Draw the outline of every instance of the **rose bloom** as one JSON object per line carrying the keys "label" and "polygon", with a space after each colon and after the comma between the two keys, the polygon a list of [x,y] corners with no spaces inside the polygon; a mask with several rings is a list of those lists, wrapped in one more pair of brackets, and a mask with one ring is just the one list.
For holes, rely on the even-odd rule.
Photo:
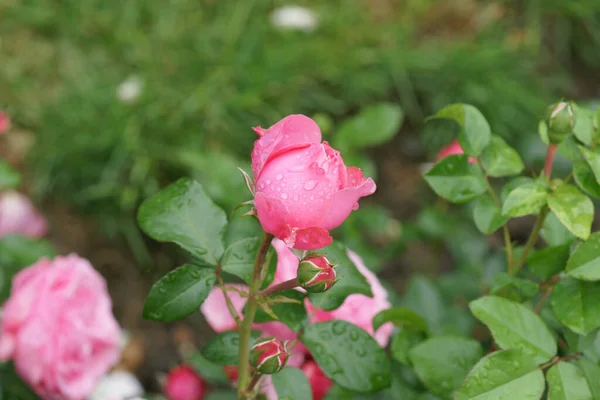
{"label": "rose bloom", "polygon": [[11,121],[9,116],[5,113],[1,111],[0,112],[0,135],[4,134],[9,129],[11,125]]}
{"label": "rose bloom", "polygon": [[302,115],[290,115],[267,129],[253,128],[260,137],[255,143],[252,155],[252,166],[255,183],[255,197],[254,201],[258,218],[264,230],[274,235],[285,242],[287,246],[303,250],[319,249],[328,245],[333,241],[328,232],[342,223],[352,211],[357,209],[360,198],[374,193],[376,186],[371,178],[365,178],[361,170],[355,167],[346,167],[339,152],[331,148],[327,142],[321,143],[321,133],[316,123],[311,119]]}
{"label": "rose bloom", "polygon": [[[457,139],[455,139],[449,144],[440,150],[437,155],[436,160],[437,162],[448,156],[453,155],[461,155],[465,153]],[[473,157],[469,157],[469,162],[474,164],[478,161]]]}
{"label": "rose bloom", "polygon": [[43,400],[82,400],[92,392],[100,380],[120,358],[120,329],[111,311],[111,301],[104,280],[88,261],[75,255],[64,257],[57,257],[53,260],[43,259],[18,273],[14,278],[10,297],[4,306],[0,334],[0,361],[13,360],[17,372]]}
{"label": "rose bloom", "polygon": [[206,384],[198,374],[190,367],[186,365],[180,365],[170,371],[166,378],[165,393],[169,400],[202,400],[204,397],[207,389]]}
{"label": "rose bloom", "polygon": [[8,191],[0,194],[0,238],[10,234],[22,234],[22,235],[35,238],[43,236],[47,233],[47,221],[36,209],[30,200],[26,196],[15,191]]}

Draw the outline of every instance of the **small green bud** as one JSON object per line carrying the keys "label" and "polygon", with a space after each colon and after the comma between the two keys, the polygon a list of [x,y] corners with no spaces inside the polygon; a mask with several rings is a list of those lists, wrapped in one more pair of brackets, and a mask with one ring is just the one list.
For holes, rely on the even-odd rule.
{"label": "small green bud", "polygon": [[309,292],[318,293],[326,291],[334,285],[336,281],[336,273],[334,267],[335,267],[325,256],[317,255],[313,255],[305,258],[299,263],[297,275],[297,279],[300,286]]}
{"label": "small green bud", "polygon": [[250,357],[250,363],[260,374],[273,374],[279,372],[286,364],[288,357],[288,352],[284,343],[273,337],[258,339],[251,350]]}
{"label": "small green bud", "polygon": [[558,144],[562,142],[572,131],[575,123],[574,118],[573,108],[570,102],[565,102],[561,101],[550,106],[547,113],[546,121],[548,129],[548,136],[551,143]]}

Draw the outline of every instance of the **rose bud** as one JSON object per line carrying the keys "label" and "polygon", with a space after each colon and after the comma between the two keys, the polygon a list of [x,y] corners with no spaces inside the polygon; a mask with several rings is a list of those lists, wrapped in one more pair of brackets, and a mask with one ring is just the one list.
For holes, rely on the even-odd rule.
{"label": "rose bud", "polygon": [[[460,155],[464,154],[464,151],[457,139],[454,140],[444,147],[439,151],[436,157],[436,161],[439,161],[448,156],[453,155]],[[478,161],[473,157],[469,157],[468,162],[474,164]]]}
{"label": "rose bud", "polygon": [[260,374],[273,374],[280,371],[285,366],[288,357],[288,353],[284,343],[274,337],[258,339],[251,350],[250,359],[250,363]]}
{"label": "rose bud", "polygon": [[568,102],[560,102],[550,106],[548,109],[546,121],[548,128],[548,136],[551,143],[558,144],[562,142],[566,137],[566,136],[572,132],[574,125],[574,115],[572,105]]}
{"label": "rose bud", "polygon": [[309,360],[304,363],[301,368],[308,380],[310,384],[312,391],[313,396],[313,400],[319,400],[323,399],[331,387],[333,382],[327,377],[316,363],[315,361]]}
{"label": "rose bud", "polygon": [[334,267],[325,256],[308,256],[299,263],[297,275],[298,284],[303,288],[309,292],[316,293],[323,292],[331,288],[336,283],[336,273]]}
{"label": "rose bud", "polygon": [[165,393],[169,400],[202,400],[206,392],[206,385],[199,375],[190,367],[185,365],[181,365],[171,370],[167,376],[165,387]]}
{"label": "rose bud", "polygon": [[314,120],[302,115],[290,115],[267,129],[258,127],[253,129],[259,136],[254,145],[252,156],[252,166],[255,184],[255,195],[254,202],[258,218],[264,230],[285,242],[286,246],[302,250],[312,250],[325,247],[334,241],[329,234],[330,230],[340,225],[358,205],[359,198],[375,193],[376,186],[371,178],[365,178],[360,168],[346,166],[339,152],[330,147],[327,142],[321,142],[321,132]]}

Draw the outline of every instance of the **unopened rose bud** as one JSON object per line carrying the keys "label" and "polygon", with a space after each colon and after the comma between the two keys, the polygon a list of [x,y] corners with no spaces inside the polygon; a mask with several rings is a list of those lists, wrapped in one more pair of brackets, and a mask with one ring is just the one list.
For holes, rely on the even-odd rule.
{"label": "unopened rose bud", "polygon": [[288,352],[284,343],[277,339],[272,337],[268,338],[263,338],[258,340],[251,349],[250,360],[251,365],[261,374],[273,374],[279,372],[286,364],[288,356]]}
{"label": "unopened rose bud", "polygon": [[165,393],[169,400],[201,400],[204,398],[206,391],[206,385],[200,376],[190,367],[185,365],[181,365],[170,371],[167,377],[165,387]]}
{"label": "unopened rose bud", "polygon": [[336,283],[336,277],[335,266],[324,256],[308,256],[299,263],[297,275],[297,279],[300,286],[309,292],[316,293],[323,292],[331,288]]}
{"label": "unopened rose bud", "polygon": [[568,102],[560,102],[550,106],[548,109],[546,121],[548,128],[548,136],[551,143],[558,144],[562,142],[572,131],[575,123],[572,105]]}

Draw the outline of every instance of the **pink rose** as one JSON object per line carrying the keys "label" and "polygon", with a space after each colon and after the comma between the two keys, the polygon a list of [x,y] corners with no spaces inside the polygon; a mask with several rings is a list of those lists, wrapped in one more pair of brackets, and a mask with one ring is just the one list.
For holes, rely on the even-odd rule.
{"label": "pink rose", "polygon": [[0,112],[0,136],[4,133],[9,129],[11,125],[11,121],[9,116],[5,113],[1,111]]}
{"label": "pink rose", "polygon": [[[460,155],[465,153],[457,139],[455,139],[449,144],[440,150],[437,155],[436,160],[437,162],[448,156],[453,155]],[[473,164],[477,163],[477,159],[473,157],[469,157],[469,163],[473,163]]]}
{"label": "pink rose", "polygon": [[18,273],[13,280],[11,296],[4,306],[0,337],[0,361],[13,360],[18,373],[42,399],[82,400],[92,392],[100,380],[120,358],[120,329],[111,311],[111,302],[104,279],[97,273],[88,261],[75,255],[57,257],[53,260],[43,259]]}
{"label": "pink rose", "polygon": [[287,246],[303,250],[317,249],[329,245],[332,241],[328,231],[340,225],[352,211],[358,209],[358,199],[371,194],[377,189],[372,179],[366,179],[360,169],[355,167],[346,167],[339,152],[331,148],[327,142],[321,143],[321,132],[314,121],[304,115],[290,115],[266,130],[259,127],[254,129],[260,138],[256,140],[252,154],[252,166],[256,189],[254,201],[258,217],[264,230],[274,235],[285,242]]}
{"label": "pink rose", "polygon": [[35,208],[29,199],[24,195],[14,191],[8,191],[0,194],[0,238],[9,234],[21,234],[30,237],[39,237],[44,236],[47,232],[47,221]]}
{"label": "pink rose", "polygon": [[170,371],[166,378],[165,393],[169,400],[202,400],[206,393],[206,384],[198,374],[190,367],[185,365],[181,365]]}
{"label": "pink rose", "polygon": [[[317,309],[306,299],[307,312],[312,315],[311,322],[321,322],[336,319],[345,320],[362,328],[373,336],[381,346],[386,346],[393,330],[393,325],[388,323],[384,325],[375,333],[372,328],[372,320],[379,311],[392,307],[387,298],[387,291],[383,287],[374,273],[369,270],[357,254],[348,250],[348,256],[371,286],[373,297],[369,297],[361,294],[353,294],[347,297],[340,307],[332,311],[326,311]],[[296,276],[299,261],[292,252],[275,238],[273,244],[278,254],[278,265],[276,273],[276,283],[290,279]]]}
{"label": "pink rose", "polygon": [[312,360],[307,360],[301,368],[308,380],[311,386],[313,396],[313,400],[319,400],[323,399],[331,387],[333,382],[327,377],[316,363],[316,362]]}

